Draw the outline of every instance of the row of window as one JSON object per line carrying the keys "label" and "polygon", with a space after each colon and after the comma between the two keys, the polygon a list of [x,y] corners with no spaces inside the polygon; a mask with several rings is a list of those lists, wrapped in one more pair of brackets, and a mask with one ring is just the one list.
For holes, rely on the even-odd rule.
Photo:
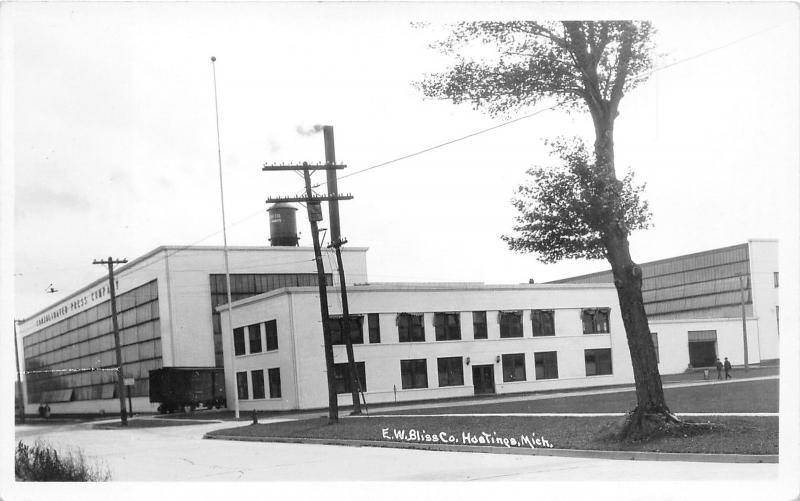
{"label": "row of window", "polygon": [[[427,369],[427,359],[400,360],[402,389],[428,388]],[[464,385],[463,368],[463,357],[437,358],[437,367],[439,387]],[[584,351],[586,376],[605,375],[612,374],[611,349],[588,349]],[[527,381],[524,353],[501,355],[503,378],[504,382]],[[558,363],[556,351],[534,353],[535,380],[558,379]]]}
{"label": "row of window", "polygon": [[[101,394],[106,395],[100,388],[116,383],[117,371],[88,371],[74,372],[70,371],[45,374],[30,374],[26,383],[29,403],[33,404],[46,402],[50,392],[63,389],[74,389],[74,393],[66,400],[92,400],[102,398],[113,398],[110,394],[106,396],[97,396]],[[131,391],[131,396],[149,396],[149,371],[160,368],[163,360],[160,357],[122,365],[124,377],[135,378],[135,384]]]}
{"label": "row of window", "polygon": [[[250,379],[252,386],[252,399],[266,399],[264,398],[276,399],[281,398],[281,389],[280,368],[271,368],[267,370],[267,382],[268,386],[265,386],[265,375],[262,369],[250,371]],[[246,400],[251,398],[249,390],[248,375],[247,371],[236,373],[237,393],[239,400]],[[266,393],[267,387],[269,391],[269,397]]]}
{"label": "row of window", "polygon": [[[27,336],[24,341],[24,351],[26,356],[35,356],[50,352],[54,352],[78,343],[113,334],[113,320],[109,317],[76,328],[70,331],[38,343],[29,343]],[[159,317],[158,301],[154,300],[148,303],[143,304],[118,315],[118,325],[121,335],[130,334],[140,325],[144,325]]]}
{"label": "row of window", "polygon": [[234,336],[234,352],[236,356],[259,353],[263,352],[262,347],[265,347],[265,351],[274,351],[278,349],[277,323],[275,319],[270,321],[254,324],[244,327],[235,328],[233,332]]}
{"label": "row of window", "polygon": [[[424,318],[423,313],[397,313],[396,320],[399,342],[422,342],[426,341]],[[435,312],[433,320],[436,341],[462,340],[460,312]],[[609,333],[609,324],[610,308],[594,308],[581,310],[581,316],[584,334]],[[523,329],[522,325],[523,311],[498,311],[498,320],[501,338],[523,337]],[[534,337],[555,335],[554,310],[531,310],[532,333]],[[474,339],[488,339],[486,311],[473,311],[472,315]],[[367,316],[369,343],[380,343],[381,338],[379,314],[370,312]],[[351,343],[356,344],[363,344],[363,315],[350,315]],[[330,325],[332,345],[344,344],[343,331],[343,317],[332,315]]]}
{"label": "row of window", "polygon": [[[57,336],[71,331],[103,319],[110,319],[111,314],[110,301],[108,300],[38,331],[25,337],[24,344],[28,346],[52,340]],[[118,315],[130,309],[157,299],[158,295],[157,279],[129,291],[116,296]]]}
{"label": "row of window", "polygon": [[[427,359],[400,360],[401,385],[403,389],[428,388]],[[437,358],[438,387],[443,387],[464,385],[464,361],[462,356]],[[586,376],[605,375],[612,374],[611,349],[590,349],[584,351]],[[501,356],[503,376],[503,382],[527,381],[524,352],[514,354],[505,354]],[[558,379],[558,363],[556,351],[534,353],[535,380]],[[334,379],[337,393],[351,393],[348,363],[334,364]],[[356,362],[356,383],[360,391],[367,392],[365,362]]]}

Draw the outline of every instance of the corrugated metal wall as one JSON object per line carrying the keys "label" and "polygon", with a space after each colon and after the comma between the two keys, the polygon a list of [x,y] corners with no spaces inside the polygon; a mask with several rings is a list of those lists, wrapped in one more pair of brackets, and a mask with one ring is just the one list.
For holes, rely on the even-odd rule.
{"label": "corrugated metal wall", "polygon": [[[747,316],[752,316],[752,299],[750,287],[748,244],[733,246],[641,264],[643,277],[643,298],[648,316],[652,319],[708,318],[725,318],[741,316],[739,276],[745,276],[745,308]],[[560,280],[552,283],[613,283],[612,272],[608,271]]]}

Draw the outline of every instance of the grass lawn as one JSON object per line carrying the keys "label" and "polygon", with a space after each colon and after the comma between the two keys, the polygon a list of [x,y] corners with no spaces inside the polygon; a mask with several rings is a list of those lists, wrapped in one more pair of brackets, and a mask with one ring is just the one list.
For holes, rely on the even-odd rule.
{"label": "grass lawn", "polygon": [[[522,436],[543,438],[552,448],[571,449],[670,452],[761,454],[778,454],[778,418],[718,418],[713,421],[725,426],[697,436],[684,438],[665,438],[646,443],[632,444],[604,441],[599,438],[608,427],[619,422],[622,418],[590,418],[506,416],[502,417],[476,416],[453,417],[437,416],[403,417],[374,416],[342,419],[338,424],[328,426],[326,418],[253,425],[210,432],[209,435],[298,438],[367,440],[389,442],[433,443],[429,440],[422,442],[414,437],[409,438],[410,430],[415,430],[416,435],[437,435],[440,444],[443,436],[448,443],[459,445],[469,442],[464,433],[476,438],[485,432],[491,437],[513,438],[522,445]],[[395,430],[404,430],[405,438],[395,436]],[[492,444],[467,444],[505,447],[496,442]]]}
{"label": "grass lawn", "polygon": [[[392,411],[412,417],[393,416],[391,410],[367,417],[341,419],[338,424],[328,426],[326,418],[319,418],[248,426],[211,432],[210,435],[229,435],[233,436],[360,440],[388,442],[434,443],[432,436],[444,437],[448,444],[461,445],[465,443],[465,432],[472,438],[486,433],[491,437],[514,438],[519,445],[525,437],[541,437],[554,448],[597,450],[744,454],[778,454],[778,417],[733,417],[687,418],[691,422],[712,422],[721,426],[695,436],[681,437],[667,437],[645,443],[621,443],[601,439],[615,426],[622,422],[623,417],[466,416],[439,416],[435,414],[540,413],[586,413],[627,412],[635,406],[635,392],[630,391],[597,395],[569,396],[547,399],[498,402],[472,402],[456,406]],[[667,403],[674,412],[778,412],[778,380],[760,380],[665,389]],[[430,440],[419,441],[419,434],[431,436]],[[395,435],[395,430],[404,430],[404,437]],[[494,444],[468,443],[472,445],[505,446]],[[415,430],[415,437],[409,437],[410,430]]]}
{"label": "grass lawn", "polygon": [[[702,385],[691,387],[665,389],[665,397],[668,405],[673,412],[778,412],[778,379],[773,380],[741,381],[735,383]],[[568,396],[548,399],[481,403],[477,400],[473,405],[394,411],[382,411],[381,414],[452,414],[507,413],[548,413],[555,412],[574,413],[578,412],[597,413],[626,412],[634,408],[636,403],[635,392],[631,390],[622,392],[596,395]]]}

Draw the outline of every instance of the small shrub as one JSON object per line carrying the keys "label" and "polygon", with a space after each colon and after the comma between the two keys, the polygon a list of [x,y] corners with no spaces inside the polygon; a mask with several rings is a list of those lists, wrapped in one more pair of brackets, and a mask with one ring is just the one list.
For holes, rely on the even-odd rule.
{"label": "small shrub", "polygon": [[80,450],[73,452],[61,453],[51,446],[37,441],[34,445],[30,446],[20,441],[17,446],[15,456],[15,477],[17,481],[108,481],[111,477],[110,472],[106,466],[91,465],[85,458]]}

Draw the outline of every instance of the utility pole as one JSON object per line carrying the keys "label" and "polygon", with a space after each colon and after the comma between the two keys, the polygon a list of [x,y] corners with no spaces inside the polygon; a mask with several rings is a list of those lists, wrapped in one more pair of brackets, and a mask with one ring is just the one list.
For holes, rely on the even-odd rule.
{"label": "utility pole", "polygon": [[[317,270],[325,356],[329,397],[329,424],[338,421],[338,399],[335,388],[333,369],[333,350],[331,340],[329,324],[329,314],[327,296],[327,287],[319,239],[319,231],[317,222],[322,220],[321,201],[353,199],[352,195],[321,196],[312,194],[310,178],[310,168],[306,161],[301,165],[278,165],[264,166],[262,171],[293,171],[302,170],[305,184],[305,196],[295,197],[271,197],[267,199],[267,203],[287,202],[302,202],[306,203],[311,230]],[[315,165],[314,170],[343,169],[345,165]]]}
{"label": "utility pole", "polygon": [[20,420],[21,424],[25,424],[25,401],[21,378],[18,347],[17,340],[17,331],[16,329],[18,321],[14,318],[14,342],[15,356],[17,376],[17,384],[18,390],[20,397]]}
{"label": "utility pole", "polygon": [[[343,315],[342,329],[345,342],[348,364],[349,381],[353,404],[352,415],[361,415],[361,409],[359,397],[360,384],[355,365],[351,335],[350,318],[343,263],[341,252],[341,247],[346,241],[341,239],[338,200],[334,198],[328,203],[331,229],[331,245],[335,250],[340,281],[340,286]],[[333,126],[323,126],[324,145],[326,165],[336,165]],[[335,169],[326,170],[326,177],[329,196],[334,197],[338,196],[337,173]]]}
{"label": "utility pole", "polygon": [[92,264],[100,264],[108,266],[110,294],[110,298],[116,357],[118,377],[117,382],[117,389],[120,405],[121,426],[127,426],[127,414],[125,402],[122,365],[122,358],[118,324],[116,302],[116,294],[115,289],[113,265],[128,263],[127,259],[115,260],[109,256],[107,260],[94,260]]}
{"label": "utility pole", "polygon": [[745,295],[744,278],[741,274],[739,277],[741,304],[742,327],[743,331],[744,362],[745,371],[749,371],[748,360],[748,352],[747,333],[746,322],[745,299]]}

